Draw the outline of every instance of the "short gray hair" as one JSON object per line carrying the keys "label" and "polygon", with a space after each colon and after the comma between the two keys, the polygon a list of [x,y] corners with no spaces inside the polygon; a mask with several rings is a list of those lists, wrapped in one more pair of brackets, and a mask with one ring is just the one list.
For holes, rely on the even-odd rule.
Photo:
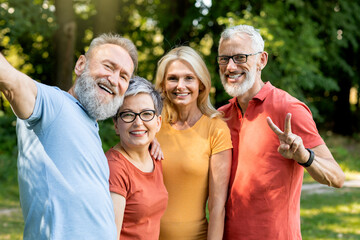
{"label": "short gray hair", "polygon": [[92,51],[97,47],[106,44],[112,44],[117,45],[121,47],[128,52],[132,60],[134,65],[134,69],[133,74],[135,73],[138,66],[138,58],[137,49],[133,42],[130,40],[119,35],[120,34],[107,33],[103,33],[97,37],[92,40],[88,50],[85,54],[85,57],[90,58],[91,56]]}
{"label": "short gray hair", "polygon": [[223,40],[227,40],[235,36],[238,36],[242,34],[246,34],[249,35],[252,40],[252,47],[255,52],[260,52],[264,51],[264,41],[262,37],[259,32],[259,30],[254,28],[253,26],[245,25],[236,25],[238,26],[229,27],[224,30],[221,35],[221,37],[219,43],[219,47]]}
{"label": "short gray hair", "polygon": [[163,104],[160,93],[157,91],[152,83],[144,78],[138,76],[134,76],[130,81],[129,86],[127,90],[124,95],[124,99],[128,96],[134,96],[140,93],[146,93],[150,95],[153,101],[155,109],[156,115],[161,115]]}

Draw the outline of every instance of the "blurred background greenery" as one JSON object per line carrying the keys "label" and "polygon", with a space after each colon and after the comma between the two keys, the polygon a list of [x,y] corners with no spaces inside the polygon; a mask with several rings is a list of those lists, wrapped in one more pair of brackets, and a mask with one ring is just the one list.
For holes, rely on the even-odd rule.
{"label": "blurred background greenery", "polygon": [[[285,90],[305,103],[310,107],[321,133],[349,179],[359,178],[360,168],[360,105],[359,101],[360,65],[360,32],[358,28],[360,21],[360,2],[350,0],[186,0],[0,0],[0,50],[11,64],[34,79],[49,85],[55,85],[65,90],[69,89],[74,80],[73,69],[75,60],[85,52],[92,38],[104,32],[115,32],[131,39],[136,44],[139,54],[139,66],[137,74],[153,81],[157,62],[163,54],[178,45],[189,45],[201,53],[211,73],[213,86],[211,97],[213,104],[218,107],[226,103],[229,97],[224,91],[218,76],[218,67],[216,63],[217,48],[220,34],[225,27],[240,24],[249,24],[259,29],[265,40],[265,49],[269,54],[269,62],[262,74],[262,79]],[[0,210],[18,208],[18,197],[16,165],[17,150],[14,124],[16,120],[6,99],[1,94],[0,99]],[[353,224],[352,230],[337,231],[319,231],[318,219],[311,220],[316,214],[308,210],[316,200],[318,210],[323,203],[333,204],[333,209],[338,209],[339,202],[328,200],[333,198],[340,199],[337,195],[322,197],[307,196],[302,197],[302,218],[304,239],[334,239],[338,237],[348,239],[359,239],[360,221],[349,220],[345,221],[346,216],[360,215],[360,207],[353,196],[360,196],[358,191],[349,195],[338,192],[342,196],[339,201],[351,208],[342,215],[320,214],[327,225],[340,218],[350,225]],[[15,212],[10,216],[0,214],[0,239],[21,239],[22,221],[20,212]],[[105,152],[117,142],[110,120],[100,122],[100,131]],[[311,183],[312,179],[305,174],[305,182]],[[326,234],[334,236],[334,238],[323,238]]]}
{"label": "blurred background greenery", "polygon": [[[103,32],[116,32],[133,40],[139,51],[139,65],[138,74],[153,81],[157,62],[162,55],[177,45],[190,45],[200,52],[204,58],[211,73],[213,85],[212,96],[213,104],[218,107],[226,103],[229,98],[223,89],[219,80],[216,59],[218,43],[220,34],[225,27],[240,24],[250,24],[259,29],[266,42],[265,49],[269,54],[269,61],[262,75],[263,81],[269,81],[274,85],[287,91],[309,105],[319,126],[347,136],[360,131],[359,90],[360,77],[359,68],[359,54],[360,32],[358,28],[360,21],[360,2],[349,0],[229,0],[214,1],[208,0],[0,0],[0,50],[14,66],[37,80],[50,85],[56,85],[65,90],[72,86],[74,61],[86,50],[92,38]],[[7,104],[2,96],[0,109],[6,113],[10,112]]]}

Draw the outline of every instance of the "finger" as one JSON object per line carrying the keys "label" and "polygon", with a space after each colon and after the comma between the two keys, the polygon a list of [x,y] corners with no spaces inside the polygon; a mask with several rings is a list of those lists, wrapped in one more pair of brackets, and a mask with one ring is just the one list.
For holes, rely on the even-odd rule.
{"label": "finger", "polygon": [[159,151],[160,145],[156,138],[154,138],[152,142],[150,144],[150,153],[155,159],[155,155],[159,153],[157,152],[160,151],[160,149]]}
{"label": "finger", "polygon": [[287,113],[285,120],[284,133],[287,135],[291,134],[291,113]]}
{"label": "finger", "polygon": [[159,160],[159,151],[157,148],[155,151],[154,149],[154,153],[153,157],[157,160]]}
{"label": "finger", "polygon": [[272,121],[270,117],[267,117],[267,122],[269,126],[273,131],[275,134],[279,136],[283,134],[283,133]]}
{"label": "finger", "polygon": [[163,160],[164,159],[164,155],[162,151],[160,149],[160,151],[159,155],[158,160]]}
{"label": "finger", "polygon": [[164,159],[164,154],[161,150],[161,149],[160,147],[156,153],[156,157],[154,157],[155,159],[160,161]]}
{"label": "finger", "polygon": [[280,144],[278,148],[279,153],[283,154],[289,151],[290,147],[290,145],[288,144]]}
{"label": "finger", "polygon": [[291,145],[290,150],[293,154],[297,151],[299,147],[299,143],[300,143],[298,138],[295,138],[295,139]]}
{"label": "finger", "polygon": [[280,144],[278,148],[278,151],[283,157],[288,158],[289,158],[289,152],[290,146],[287,144]]}
{"label": "finger", "polygon": [[285,138],[284,143],[285,143],[291,146],[295,140],[297,138],[295,137],[299,137],[297,135],[293,134],[289,133],[291,134],[285,136]]}
{"label": "finger", "polygon": [[294,140],[292,146],[291,144],[291,149],[294,154],[295,154],[295,152],[299,150],[299,149],[303,144],[302,140],[298,135]]}

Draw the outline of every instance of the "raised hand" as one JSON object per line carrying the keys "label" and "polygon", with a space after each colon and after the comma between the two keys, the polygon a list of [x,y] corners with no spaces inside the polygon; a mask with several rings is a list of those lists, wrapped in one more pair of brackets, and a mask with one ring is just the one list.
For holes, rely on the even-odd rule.
{"label": "raised hand", "polygon": [[160,143],[158,142],[156,138],[153,138],[155,139],[151,142],[150,147],[150,152],[151,156],[155,158],[157,160],[162,160],[164,159],[164,155],[161,149]]}
{"label": "raised hand", "polygon": [[278,126],[275,125],[272,121],[270,117],[267,117],[267,122],[269,126],[279,138],[280,144],[278,148],[278,152],[284,157],[288,159],[293,159],[298,162],[302,163],[307,161],[309,155],[308,151],[304,147],[302,139],[298,136],[292,133],[291,128],[291,115],[289,112],[286,116],[285,120],[284,131],[281,131]]}

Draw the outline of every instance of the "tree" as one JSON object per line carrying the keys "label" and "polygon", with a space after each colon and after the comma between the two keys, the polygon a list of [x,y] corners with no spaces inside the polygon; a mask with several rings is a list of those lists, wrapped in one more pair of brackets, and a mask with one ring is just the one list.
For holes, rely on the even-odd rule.
{"label": "tree", "polygon": [[[75,1],[65,0],[0,0],[0,47],[6,55],[12,56],[17,52],[16,67],[33,78],[47,84],[51,83],[66,89],[70,86],[74,55],[83,54],[93,37],[102,32],[114,31],[132,40],[138,48],[139,56],[138,74],[152,80],[155,74],[157,60],[170,49],[178,45],[189,45],[201,53],[211,73],[213,85],[212,96],[213,103],[217,106],[225,104],[230,97],[224,91],[219,79],[216,59],[218,43],[222,30],[227,26],[241,24],[249,24],[259,28],[266,42],[265,47],[269,54],[269,62],[262,74],[263,80],[272,82],[276,86],[285,90],[309,105],[318,124],[325,122],[336,131],[343,134],[351,134],[354,130],[359,131],[359,101],[356,106],[349,103],[349,89],[359,88],[360,83],[359,68],[359,32],[356,27],[360,21],[360,5],[359,1],[343,0],[298,0],[253,0],[235,1],[227,0],[206,2],[199,0],[174,1],[164,0],[79,0]],[[54,52],[57,53],[55,69]]]}
{"label": "tree", "polygon": [[345,135],[352,135],[355,131],[359,132],[359,109],[351,110],[351,106],[349,101],[350,91],[353,87],[358,88],[360,79],[359,66],[359,61],[360,47],[359,49],[360,35],[358,29],[360,6],[359,1],[343,0],[340,1],[335,0],[331,1],[315,1],[311,3],[312,9],[310,9],[313,21],[319,23],[318,38],[322,39],[325,52],[325,57],[320,60],[320,70],[329,77],[338,83],[339,87],[336,91],[327,92],[328,98],[322,98],[322,102],[318,102],[317,106],[326,110],[322,113],[326,116],[328,121],[333,121],[333,130],[337,133]]}
{"label": "tree", "polygon": [[58,28],[55,34],[56,60],[56,76],[55,81],[50,85],[55,85],[62,89],[66,91],[72,86],[72,76],[74,64],[74,53],[76,34],[76,25],[73,7],[72,0],[56,0],[55,3]]}
{"label": "tree", "polygon": [[117,28],[117,24],[116,17],[118,16],[120,3],[122,1],[116,0],[94,0],[95,6],[97,12],[94,23],[94,35],[96,36],[102,33],[115,32]]}

